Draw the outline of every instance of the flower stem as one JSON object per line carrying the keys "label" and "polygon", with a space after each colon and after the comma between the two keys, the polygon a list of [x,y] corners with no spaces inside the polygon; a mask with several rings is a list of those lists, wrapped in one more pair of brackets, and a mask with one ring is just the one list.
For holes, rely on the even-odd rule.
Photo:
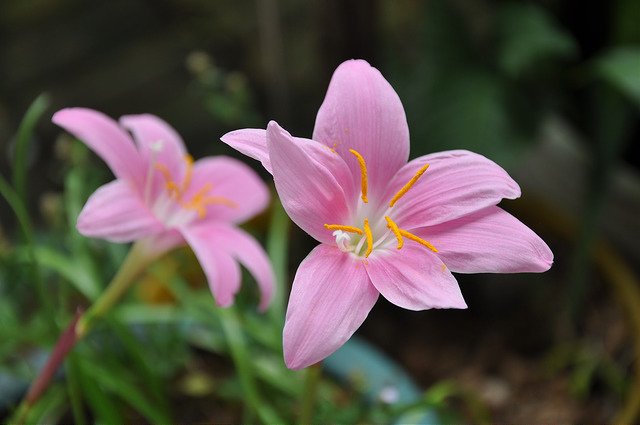
{"label": "flower stem", "polygon": [[320,380],[322,369],[322,362],[319,362],[305,369],[306,375],[305,385],[298,423],[304,424],[308,424],[312,423],[313,412],[316,404],[318,384]]}
{"label": "flower stem", "polygon": [[18,407],[11,422],[16,423],[24,423],[32,407],[48,387],[55,373],[75,344],[87,334],[96,320],[105,314],[122,296],[130,286],[137,274],[155,258],[147,254],[142,242],[135,242],[124,262],[106,289],[98,299],[83,315],[80,309],[72,321],[59,337],[49,359],[32,384],[27,394]]}
{"label": "flower stem", "polygon": [[75,331],[77,323],[83,312],[79,309],[72,321],[62,333],[45,365],[31,385],[25,397],[17,409],[12,422],[19,423],[24,423],[32,407],[47,388],[59,366],[78,340]]}
{"label": "flower stem", "polygon": [[136,241],[116,274],[106,289],[101,295],[79,320],[76,327],[77,338],[82,339],[89,332],[95,321],[106,313],[124,294],[128,290],[134,279],[153,259],[145,254],[145,250],[140,243]]}
{"label": "flower stem", "polygon": [[284,324],[285,311],[287,292],[285,288],[288,277],[287,272],[287,257],[289,248],[288,243],[289,237],[290,220],[280,202],[275,198],[272,204],[272,214],[267,237],[267,244],[266,248],[274,270],[276,287],[273,301],[267,313],[273,322],[280,326]]}

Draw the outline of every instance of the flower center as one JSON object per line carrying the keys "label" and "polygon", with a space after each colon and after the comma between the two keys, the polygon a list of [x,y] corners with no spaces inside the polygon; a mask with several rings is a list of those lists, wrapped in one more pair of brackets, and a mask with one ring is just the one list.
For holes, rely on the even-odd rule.
{"label": "flower center", "polygon": [[[398,243],[397,250],[403,247],[405,238],[418,243],[426,247],[434,252],[438,252],[436,248],[430,243],[405,230],[399,228],[395,222],[387,214],[384,217],[387,223],[386,227],[388,230],[382,234],[376,242],[368,218],[364,218],[363,228],[355,226],[332,224],[323,224],[327,230],[334,230],[333,234],[336,238],[336,243],[339,249],[344,252],[352,252],[360,256],[364,247],[365,241],[367,246],[364,255],[366,257],[392,233],[396,238]],[[426,164],[392,197],[388,207],[391,208],[404,196],[425,172],[430,165]],[[365,160],[357,151],[350,149],[350,151],[357,159],[360,167],[361,175],[361,198],[364,203],[368,203],[367,193],[368,187],[367,172]],[[350,245],[351,239],[349,232],[357,235],[361,237],[356,246]]]}
{"label": "flower center", "polygon": [[184,196],[190,187],[193,170],[193,159],[190,154],[186,154],[183,159],[186,165],[185,174],[182,182],[177,182],[173,180],[171,174],[166,166],[160,163],[155,163],[155,156],[151,159],[154,169],[160,171],[165,179],[164,188],[167,190],[169,198],[177,203],[184,209],[197,211],[199,220],[206,217],[206,205],[217,204],[224,205],[231,208],[237,208],[237,204],[228,198],[217,196],[207,196],[214,186],[208,181],[188,199],[184,200]]}

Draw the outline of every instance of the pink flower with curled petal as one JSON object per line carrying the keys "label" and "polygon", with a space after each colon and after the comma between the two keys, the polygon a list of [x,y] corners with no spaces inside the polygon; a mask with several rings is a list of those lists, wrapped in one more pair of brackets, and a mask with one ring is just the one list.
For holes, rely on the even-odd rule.
{"label": "pink flower with curled petal", "polygon": [[83,235],[118,242],[143,241],[147,259],[156,258],[169,250],[185,243],[189,244],[202,266],[217,304],[221,306],[231,306],[242,279],[238,262],[243,264],[255,277],[261,293],[260,309],[264,310],[271,301],[274,282],[272,269],[266,253],[254,238],[235,226],[263,211],[269,202],[268,189],[253,170],[239,161],[226,157],[210,157],[195,161],[187,153],[181,137],[164,121],[153,115],[137,115],[123,116],[118,123],[98,111],[81,108],[67,108],[54,113],[52,121],[78,138],[103,159],[114,173],[116,179],[100,187],[92,194],[78,217],[77,228]]}
{"label": "pink flower with curled petal", "polygon": [[551,267],[553,256],[547,245],[531,230],[515,218],[496,206],[503,198],[512,199],[521,196],[519,187],[502,168],[481,155],[461,150],[425,155],[409,162],[409,133],[403,107],[398,96],[380,72],[363,60],[351,60],[340,65],[333,75],[326,97],[318,113],[312,140],[292,137],[274,122],[269,123],[267,130],[246,129],[227,133],[222,139],[225,143],[258,160],[273,174],[277,191],[285,209],[293,221],[321,243],[301,263],[295,276],[288,306],[283,336],[285,363],[292,369],[302,368],[322,360],[346,342],[365,319],[380,294],[395,305],[412,310],[439,308],[467,308],[452,272],[468,273],[489,272],[543,272]]}

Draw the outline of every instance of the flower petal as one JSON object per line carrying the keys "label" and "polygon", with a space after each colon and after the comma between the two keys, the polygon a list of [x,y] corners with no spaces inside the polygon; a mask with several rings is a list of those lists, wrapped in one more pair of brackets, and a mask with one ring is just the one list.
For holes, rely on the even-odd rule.
{"label": "flower petal", "polygon": [[385,198],[390,200],[416,173],[424,164],[429,164],[429,168],[408,191],[399,199],[390,212],[397,225],[406,230],[418,227],[436,225],[497,204],[504,198],[513,199],[520,196],[520,189],[516,182],[498,165],[481,155],[462,150],[456,150],[432,154],[420,157],[410,162],[400,170],[389,185]]}
{"label": "flower petal", "polygon": [[290,296],[283,334],[284,356],[286,365],[291,369],[300,369],[318,362],[331,354],[344,344],[361,325],[378,298],[378,292],[372,285],[360,259],[348,253],[344,253],[334,247],[319,244],[303,261],[297,271]]}
{"label": "flower petal", "polygon": [[276,123],[272,121],[268,125],[267,134],[269,151],[276,188],[286,212],[295,223],[318,241],[330,244],[335,244],[332,232],[324,228],[324,224],[343,224],[351,214],[350,203],[355,202],[356,198],[353,181],[348,168],[340,156],[325,146],[312,140],[294,139]]}
{"label": "flower petal", "polygon": [[165,231],[142,239],[138,242],[143,246],[144,251],[152,258],[158,258],[168,252],[186,243],[185,239],[179,231],[175,229],[168,229]]}
{"label": "flower petal", "polygon": [[404,246],[399,250],[393,247],[374,251],[364,262],[366,270],[374,286],[391,303],[410,310],[422,310],[434,308],[463,308],[467,307],[456,281],[449,270],[435,254],[427,248],[411,241],[405,241]]}
{"label": "flower petal", "polygon": [[188,202],[208,185],[211,189],[203,196],[210,199],[220,198],[231,201],[230,205],[222,203],[210,203],[205,206],[207,220],[211,220],[237,223],[246,221],[261,212],[267,207],[270,197],[269,191],[266,185],[250,167],[238,160],[223,156],[200,159],[194,163],[190,186],[183,196],[183,201]]}
{"label": "flower petal", "polygon": [[251,274],[255,279],[261,294],[261,298],[259,310],[264,311],[268,306],[272,300],[274,288],[274,276],[270,261],[266,253],[260,244],[251,236],[240,229],[226,225],[220,224],[212,224],[207,226],[210,230],[211,238],[211,242],[217,246],[221,247],[244,266]]}
{"label": "flower petal", "polygon": [[530,229],[510,214],[498,207],[493,206],[440,225],[413,230],[417,235],[431,241],[439,251],[438,255],[452,271],[462,273],[485,273],[544,272],[552,266],[553,254],[545,242]]}
{"label": "flower petal", "polygon": [[260,161],[264,167],[269,173],[273,174],[268,151],[267,145],[266,130],[260,129],[242,129],[227,133],[221,137],[222,141],[238,151],[252,158]]}
{"label": "flower petal", "polygon": [[133,182],[140,191],[144,187],[145,168],[142,160],[130,136],[113,120],[100,112],[84,108],[67,108],[56,112],[51,120],[79,139],[105,161],[117,178]]}
{"label": "flower petal", "polygon": [[350,60],[341,64],[333,74],[325,99],[318,112],[313,135],[314,140],[321,142],[334,149],[344,158],[351,170],[357,185],[360,181],[359,163],[348,149],[353,149],[361,154],[367,165],[370,197],[375,201],[381,196],[389,181],[400,168],[407,162],[409,154],[409,131],[403,106],[397,94],[379,71],[362,60]]}
{"label": "flower petal", "polygon": [[218,230],[218,226],[200,225],[186,226],[179,229],[196,256],[207,278],[210,289],[218,306],[227,307],[233,304],[235,294],[238,292],[241,282],[241,274],[239,265],[225,247],[217,243],[215,239]]}
{"label": "flower petal", "polygon": [[[184,179],[185,165],[184,158],[187,152],[181,137],[170,125],[161,119],[151,114],[142,114],[138,115],[129,115],[121,117],[119,121],[122,126],[132,132],[134,138],[138,146],[139,151],[144,163],[141,167],[148,172],[149,162],[153,156],[155,162],[163,165],[168,171],[173,180],[179,182]],[[155,189],[154,198],[159,188],[165,181],[165,177],[156,171]]]}
{"label": "flower petal", "polygon": [[129,242],[144,237],[164,232],[164,225],[156,218],[142,201],[129,182],[121,180],[115,180],[98,188],[90,197],[78,217],[77,226],[78,231],[85,236],[105,239],[114,242]]}

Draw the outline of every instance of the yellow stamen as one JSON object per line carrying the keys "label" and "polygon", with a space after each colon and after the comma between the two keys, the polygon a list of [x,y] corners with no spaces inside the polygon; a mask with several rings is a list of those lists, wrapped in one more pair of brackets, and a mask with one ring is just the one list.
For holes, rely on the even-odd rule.
{"label": "yellow stamen", "polygon": [[425,164],[411,179],[405,186],[400,189],[392,199],[389,206],[393,207],[396,202],[410,189],[427,169],[429,166],[429,164]]}
{"label": "yellow stamen", "polygon": [[230,208],[235,209],[237,208],[237,204],[233,201],[227,198],[223,197],[206,197],[198,201],[202,205],[218,204],[230,207]]}
{"label": "yellow stamen", "polygon": [[170,172],[165,165],[159,163],[155,163],[155,169],[161,172],[165,179],[165,187],[168,191],[171,198],[176,199],[178,198],[180,193],[180,188],[171,178]]}
{"label": "yellow stamen", "polygon": [[192,171],[194,161],[192,156],[186,153],[183,159],[184,159],[186,166],[185,175],[181,187],[176,182],[172,180],[170,173],[167,167],[162,164],[158,163],[155,164],[155,168],[162,173],[166,181],[165,186],[169,193],[169,196],[173,199],[178,200],[187,189],[191,181]]}
{"label": "yellow stamen", "polygon": [[368,257],[372,251],[373,247],[373,240],[372,233],[370,228],[368,219],[364,219],[364,231],[366,235],[367,245],[368,245],[367,250],[365,253],[365,257]]}
{"label": "yellow stamen", "polygon": [[366,203],[368,203],[367,194],[367,173],[366,166],[365,162],[363,158],[356,150],[350,149],[349,151],[354,155],[355,155],[359,163],[361,172],[361,184],[362,200]]}
{"label": "yellow stamen", "polygon": [[350,226],[336,225],[332,225],[324,224],[325,229],[330,230],[340,230],[348,232],[355,233],[359,235],[363,235],[363,231],[361,229],[354,227]]}
{"label": "yellow stamen", "polygon": [[193,195],[192,199],[192,203],[200,201],[202,197],[206,195],[211,189],[212,188],[212,184],[210,182],[206,182],[204,186]]}
{"label": "yellow stamen", "polygon": [[388,216],[385,216],[385,220],[386,219],[388,223],[387,227],[393,232],[396,237],[398,241],[398,244],[397,249],[401,249],[403,246],[403,240],[402,235],[399,228],[397,226]]}
{"label": "yellow stamen", "polygon": [[419,243],[428,248],[434,252],[437,253],[438,251],[432,244],[408,232],[402,229],[398,229],[401,235],[411,240]]}
{"label": "yellow stamen", "polygon": [[193,163],[194,161],[192,156],[188,154],[185,154],[183,158],[186,164],[185,176],[182,185],[181,193],[184,193],[188,187],[190,183],[192,174]]}

